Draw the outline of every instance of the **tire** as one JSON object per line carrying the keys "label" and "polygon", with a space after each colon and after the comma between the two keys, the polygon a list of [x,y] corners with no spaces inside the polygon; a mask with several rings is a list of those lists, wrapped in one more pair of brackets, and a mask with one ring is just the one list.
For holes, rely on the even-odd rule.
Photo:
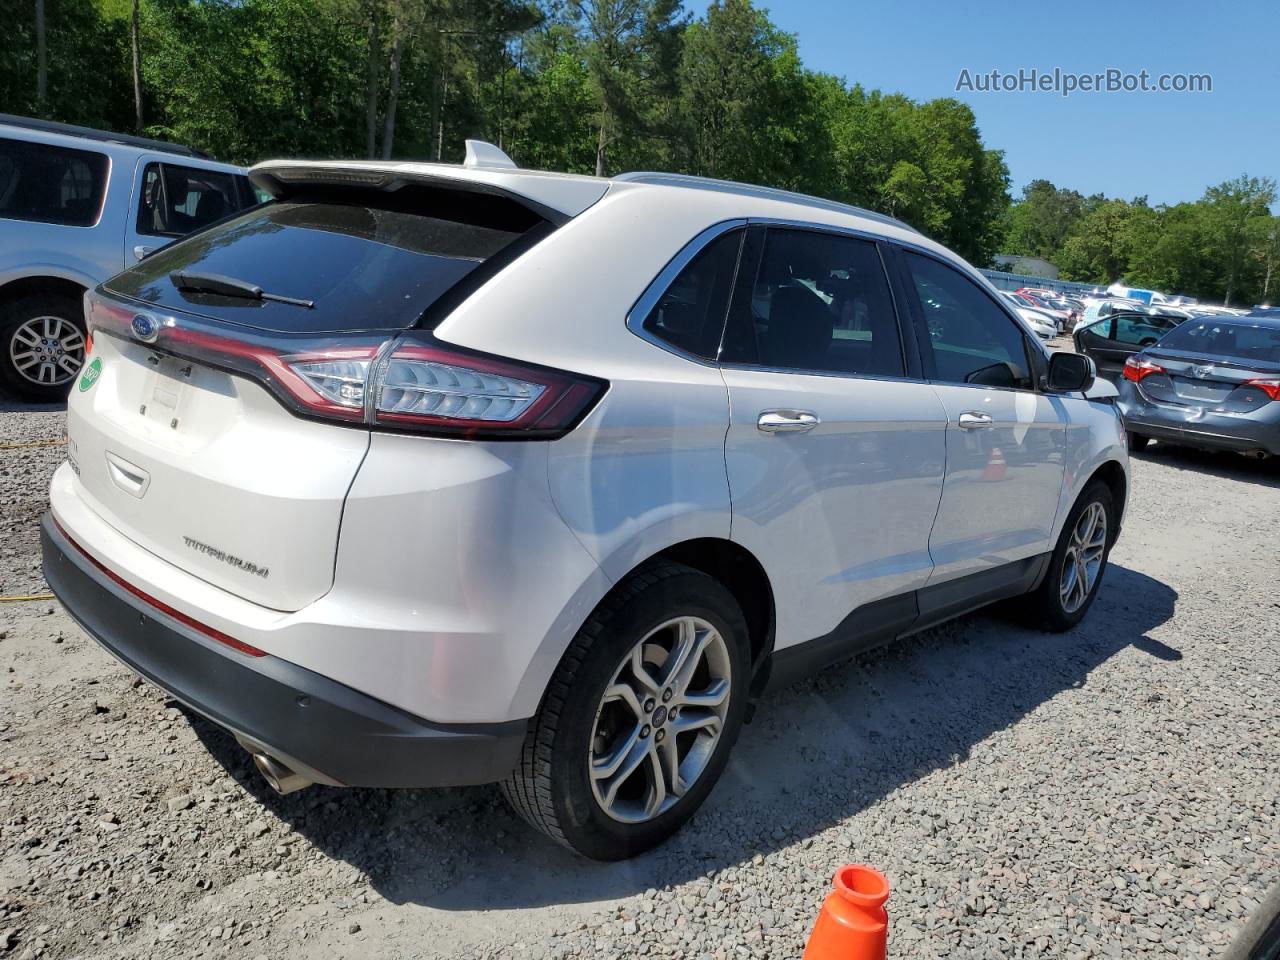
{"label": "tire", "polygon": [[1127,448],[1131,451],[1140,451],[1146,448],[1151,442],[1151,438],[1128,431],[1126,434]]}
{"label": "tire", "polygon": [[[1042,581],[1038,588],[1024,598],[1023,608],[1032,624],[1048,632],[1065,632],[1081,621],[1093,603],[1104,576],[1110,551],[1116,536],[1116,511],[1112,495],[1105,483],[1095,479],[1080,495],[1068,516]],[[1073,596],[1071,604],[1064,600],[1064,587],[1069,577],[1067,566],[1074,557],[1075,549],[1074,536],[1086,514],[1096,504],[1101,510],[1106,523],[1095,573],[1083,597]]]}
{"label": "tire", "polygon": [[[528,733],[518,767],[502,785],[506,798],[522,817],[553,840],[586,857],[606,861],[622,860],[645,851],[669,838],[695,813],[720,777],[743,722],[749,687],[749,639],[743,614],[732,594],[712,577],[681,564],[663,563],[641,569],[615,588],[586,621],[559,663]],[[686,635],[668,624],[679,617],[697,630],[689,635],[703,645],[697,672],[685,682],[663,675],[675,661],[665,659]],[[675,766],[684,792],[664,789],[663,807],[652,782],[673,747],[687,751]],[[649,689],[635,679],[631,657],[638,648],[649,679],[661,679],[651,698],[605,697],[606,689]],[[728,691],[720,706],[702,707],[683,701],[683,693],[673,694],[670,703],[680,715],[667,714],[666,690],[685,690],[710,702],[718,690]],[[719,710],[718,736],[711,726],[688,730]],[[617,755],[623,758],[616,775],[599,775]],[[646,759],[633,767],[628,761],[647,750]],[[635,773],[621,775],[631,765]]]}
{"label": "tire", "polygon": [[0,381],[13,393],[24,399],[37,402],[58,402],[65,399],[83,363],[86,331],[81,301],[61,294],[43,293],[24,297],[0,308]]}

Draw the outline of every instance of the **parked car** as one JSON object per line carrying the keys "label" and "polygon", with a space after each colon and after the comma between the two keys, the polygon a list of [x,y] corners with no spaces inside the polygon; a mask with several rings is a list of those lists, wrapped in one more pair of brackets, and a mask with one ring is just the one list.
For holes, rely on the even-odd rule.
{"label": "parked car", "polygon": [[1076,350],[1092,358],[1100,375],[1113,380],[1120,377],[1130,356],[1135,353],[1158,342],[1161,338],[1181,322],[1178,318],[1155,316],[1144,313],[1126,311],[1112,313],[1076,328],[1073,338]]}
{"label": "parked car", "polygon": [[84,359],[83,294],[99,282],[174,239],[258,202],[242,168],[217,163],[193,150],[172,144],[67,125],[0,114],[0,381],[20,397],[51,402],[65,396]]}
{"label": "parked car", "polygon": [[1151,439],[1194,447],[1235,451],[1256,456],[1280,455],[1280,317],[1202,317],[1188,321],[1126,361],[1119,402],[1133,450],[1145,447]]}
{"label": "parked car", "polygon": [[500,782],[515,809],[554,840],[592,858],[622,858],[660,843],[694,813],[717,781],[753,699],[804,674],[998,599],[1020,597],[1033,622],[1052,631],[1078,624],[1095,597],[1128,495],[1128,465],[1114,387],[1095,380],[1089,358],[1042,348],[979,272],[903,223],[864,210],[780,191],[660,173],[602,178],[520,171],[495,147],[471,143],[466,164],[275,162],[255,166],[250,179],[276,199],[153,255],[98,287],[87,300],[94,352],[67,407],[68,461],[55,473],[43,534],[46,580],[71,613],[116,657],[239,737],[274,787],[285,792],[311,783],[408,787]]}
{"label": "parked car", "polygon": [[1018,306],[1016,311],[1038,337],[1044,340],[1050,340],[1058,334],[1058,328],[1054,318],[1047,315],[1040,311]]}

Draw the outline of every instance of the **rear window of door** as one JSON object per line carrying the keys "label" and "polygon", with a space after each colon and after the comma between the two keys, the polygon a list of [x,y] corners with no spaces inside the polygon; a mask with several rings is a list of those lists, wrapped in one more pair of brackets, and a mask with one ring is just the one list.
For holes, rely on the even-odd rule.
{"label": "rear window of door", "polygon": [[257,202],[246,177],[223,172],[206,170],[167,163],[150,163],[145,168],[138,202],[137,229],[139,234],[152,236],[181,237],[252,205]]}
{"label": "rear window of door", "polygon": [[[444,295],[491,259],[495,269],[525,246],[516,240],[536,241],[548,227],[539,216],[504,198],[452,191],[406,187],[394,193],[344,194],[339,198],[291,199],[253,208],[158,251],[108,282],[111,292],[162,306],[269,331],[307,333],[410,328],[434,305],[451,303]],[[314,308],[177,289],[170,275],[176,271],[234,278],[276,295],[314,301]]]}
{"label": "rear window of door", "polygon": [[905,370],[900,336],[893,300],[877,247],[872,241],[815,230],[772,228],[766,232],[764,247],[751,290],[750,303],[735,303],[735,335],[726,341],[725,361],[791,371],[880,376],[903,376]]}
{"label": "rear window of door", "polygon": [[1025,337],[1013,320],[978,285],[958,271],[932,258],[906,250],[904,256],[916,295],[935,369],[935,379],[942,382],[1022,389],[1031,389],[1032,383]]}
{"label": "rear window of door", "polygon": [[88,227],[96,224],[100,215],[109,165],[107,156],[99,153],[25,141],[0,138],[0,218]]}

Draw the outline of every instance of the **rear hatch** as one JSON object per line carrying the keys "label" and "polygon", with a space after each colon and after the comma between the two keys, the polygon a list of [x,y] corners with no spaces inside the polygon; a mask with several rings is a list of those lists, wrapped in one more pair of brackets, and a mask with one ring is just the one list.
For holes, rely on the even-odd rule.
{"label": "rear hatch", "polygon": [[1267,390],[1257,385],[1259,381],[1268,383],[1280,375],[1280,326],[1270,323],[1258,323],[1243,318],[1227,321],[1216,319],[1189,320],[1143,352],[1159,369],[1142,377],[1138,387],[1148,399],[1163,404],[1198,408],[1210,412],[1247,414],[1272,400]]}
{"label": "rear hatch", "polygon": [[68,433],[80,497],[120,533],[178,567],[242,598],[282,611],[299,609],[331,588],[343,502],[370,442],[362,391],[364,377],[402,329],[427,325],[552,228],[546,219],[513,198],[405,183],[390,191],[294,184],[280,200],[251,210],[165,249],[110,280],[86,298],[94,341],[90,362],[69,400]]}

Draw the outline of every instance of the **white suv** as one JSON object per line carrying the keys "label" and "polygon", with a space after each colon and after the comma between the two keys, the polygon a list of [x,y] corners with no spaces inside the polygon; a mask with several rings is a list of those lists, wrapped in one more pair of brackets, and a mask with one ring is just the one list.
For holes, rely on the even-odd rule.
{"label": "white suv", "polygon": [[0,385],[29,400],[54,401],[64,398],[84,359],[83,297],[84,292],[160,246],[258,202],[242,168],[219,163],[194,150],[173,144],[58,123],[0,114]]}
{"label": "white suv", "polygon": [[711,792],[754,697],[857,652],[1000,599],[1021,597],[1040,626],[1066,630],[1083,617],[1097,591],[1128,495],[1128,465],[1112,387],[1094,379],[1086,357],[1045,351],[982,277],[951,253],[895,220],[830,202],[754,187],[654,173],[603,179],[517,170],[495,149],[473,144],[468,164],[270,162],[251,170],[252,181],[277,199],[149,257],[86,297],[94,350],[68,406],[69,461],[56,472],[43,531],[46,579],[74,617],[124,663],[237,735],[273,785],[445,786],[500,781],[518,812],[554,839],[594,859],[630,856],[669,836]]}

